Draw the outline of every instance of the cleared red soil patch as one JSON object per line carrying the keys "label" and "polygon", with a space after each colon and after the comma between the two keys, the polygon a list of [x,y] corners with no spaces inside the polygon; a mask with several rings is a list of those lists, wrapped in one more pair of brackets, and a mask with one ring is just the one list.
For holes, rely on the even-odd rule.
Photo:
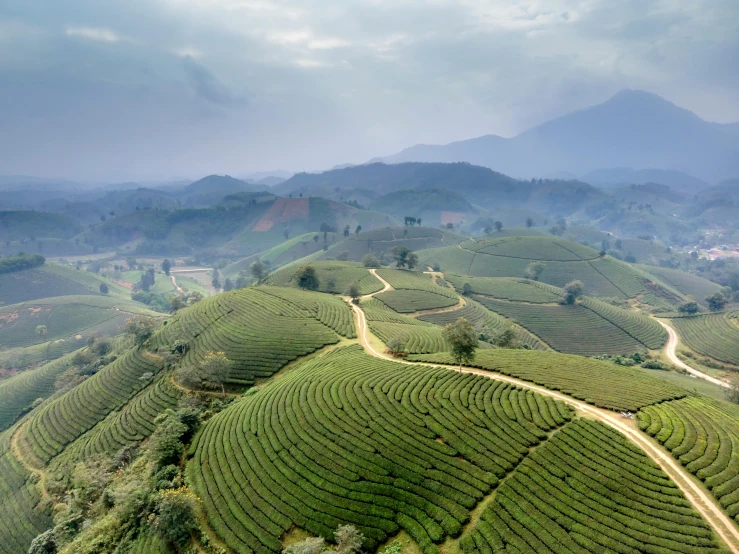
{"label": "cleared red soil patch", "polygon": [[134,289],[133,288],[133,284],[129,282],[116,280],[113,280],[113,282],[130,290]]}
{"label": "cleared red soil patch", "polygon": [[281,198],[276,200],[266,213],[262,217],[253,227],[251,231],[260,231],[264,232],[268,231],[277,223],[295,220],[308,220],[309,212],[309,199],[305,198],[289,199],[291,198]]}
{"label": "cleared red soil patch", "polygon": [[455,224],[460,223],[463,221],[465,214],[461,212],[441,211],[441,224],[445,225],[449,223]]}

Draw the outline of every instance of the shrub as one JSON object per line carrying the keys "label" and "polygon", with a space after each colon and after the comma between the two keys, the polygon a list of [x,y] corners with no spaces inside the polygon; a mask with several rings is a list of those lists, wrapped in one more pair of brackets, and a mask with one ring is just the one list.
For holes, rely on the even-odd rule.
{"label": "shrub", "polygon": [[188,542],[191,532],[198,528],[195,516],[195,508],[199,499],[186,487],[160,492],[155,501],[156,514],[151,521],[152,530],[163,540],[170,544],[181,546]]}
{"label": "shrub", "polygon": [[141,315],[128,319],[125,326],[125,333],[133,337],[136,344],[140,346],[146,343],[156,330],[157,325],[157,321],[153,318],[149,316],[145,316]]}
{"label": "shrub", "polygon": [[582,296],[583,288],[583,283],[578,280],[574,280],[565,285],[564,290],[565,294],[564,301],[567,304],[574,304],[578,297]]}

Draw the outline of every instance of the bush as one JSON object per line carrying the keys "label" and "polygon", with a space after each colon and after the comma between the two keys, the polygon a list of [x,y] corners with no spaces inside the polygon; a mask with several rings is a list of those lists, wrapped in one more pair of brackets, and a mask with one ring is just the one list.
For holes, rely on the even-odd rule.
{"label": "bush", "polygon": [[681,304],[678,308],[678,312],[681,313],[691,315],[696,313],[700,310],[697,302],[693,301],[688,301],[690,302],[685,302]]}
{"label": "bush", "polygon": [[663,370],[667,370],[668,368],[665,364],[657,360],[647,360],[641,364],[641,367],[648,369]]}
{"label": "bush", "polygon": [[362,262],[365,267],[370,268],[377,268],[381,265],[379,260],[372,254],[368,253],[362,258]]}
{"label": "bush", "polygon": [[160,492],[155,501],[155,508],[156,514],[151,521],[152,530],[163,540],[168,544],[181,546],[187,543],[190,538],[190,534],[198,527],[195,516],[195,508],[199,500],[186,486],[177,489]]}
{"label": "bush", "polygon": [[136,317],[128,319],[125,326],[125,333],[133,337],[136,344],[140,346],[147,342],[149,338],[153,335],[157,327],[157,322],[154,318],[147,316],[136,316]]}
{"label": "bush", "polygon": [[6,257],[7,258],[0,259],[0,274],[20,271],[40,266],[45,263],[45,258],[40,255],[29,255],[21,253],[19,255]]}
{"label": "bush", "polygon": [[188,431],[188,427],[177,418],[173,413],[164,418],[150,438],[148,449],[149,458],[158,465],[162,466],[178,462],[184,451],[184,446],[181,440],[182,436]]}
{"label": "bush", "polygon": [[569,304],[574,304],[578,297],[582,296],[583,288],[583,283],[578,280],[574,280],[566,284],[564,288],[565,295],[564,299],[564,303]]}

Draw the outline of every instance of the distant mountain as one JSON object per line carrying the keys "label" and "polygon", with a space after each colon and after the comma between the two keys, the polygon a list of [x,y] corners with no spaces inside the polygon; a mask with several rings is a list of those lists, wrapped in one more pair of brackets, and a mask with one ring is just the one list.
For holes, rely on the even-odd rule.
{"label": "distant mountain", "polygon": [[602,200],[605,196],[603,192],[588,184],[572,180],[518,180],[485,167],[462,163],[404,163],[394,164],[372,163],[318,173],[299,173],[272,190],[275,194],[313,196],[325,196],[328,191],[336,195],[350,197],[352,192],[358,190],[374,191],[378,196],[405,190],[446,189],[460,195],[468,202],[490,208],[515,207],[555,214],[571,214],[587,203],[596,200]]}
{"label": "distant mountain", "polygon": [[210,175],[190,184],[184,188],[185,195],[213,194],[217,193],[222,194],[229,194],[239,192],[254,192],[266,190],[266,186],[249,183],[245,181],[228,176]]}
{"label": "distant mountain", "polygon": [[492,168],[510,175],[525,178],[569,172],[579,175],[602,168],[621,167],[640,169],[657,168],[684,172],[710,182],[714,182],[739,175],[739,123],[721,124],[706,122],[693,113],[677,106],[656,95],[641,91],[623,90],[604,103],[547,122],[509,139],[490,135],[444,145],[417,145],[376,161],[395,163],[411,161],[426,162],[446,162],[463,161]]}
{"label": "distant mountain", "polygon": [[683,172],[675,170],[648,169],[638,170],[627,168],[611,168],[609,169],[600,169],[589,172],[581,176],[581,180],[597,186],[618,186],[628,184],[637,184],[656,183],[668,186],[674,191],[694,194],[703,189],[710,187],[709,183]]}
{"label": "distant mountain", "polygon": [[272,176],[268,176],[253,182],[256,184],[263,185],[270,187],[275,186],[285,181],[287,179],[280,177]]}

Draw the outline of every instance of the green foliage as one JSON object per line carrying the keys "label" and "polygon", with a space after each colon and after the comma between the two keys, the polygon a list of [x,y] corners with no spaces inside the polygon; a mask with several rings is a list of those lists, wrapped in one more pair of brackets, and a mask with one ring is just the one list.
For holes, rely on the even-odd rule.
{"label": "green foliage", "polygon": [[524,272],[524,277],[534,281],[538,281],[546,266],[544,263],[538,262],[530,262],[527,266]]}
{"label": "green foliage", "polygon": [[359,285],[356,283],[352,283],[345,289],[345,295],[350,297],[353,302],[358,302],[361,295],[361,291]]}
{"label": "green foliage", "polygon": [[169,303],[170,305],[170,313],[175,313],[181,309],[186,307],[187,305],[184,299],[180,295],[176,295],[171,298]]}
{"label": "green foliage", "polygon": [[724,309],[728,303],[728,299],[721,292],[717,292],[713,294],[706,297],[705,300],[708,306],[711,311],[720,311]]}
{"label": "green foliage", "polygon": [[364,267],[371,268],[377,268],[381,266],[380,262],[374,255],[370,254],[366,254],[362,259],[362,263]]}
{"label": "green foliage", "polygon": [[577,299],[582,295],[583,291],[583,285],[581,281],[577,280],[573,280],[565,285],[564,289],[564,303],[570,305],[574,304]]}
{"label": "green foliage", "polygon": [[149,340],[156,330],[159,324],[157,320],[150,316],[140,315],[127,320],[124,330],[126,334],[131,336],[137,345],[143,345]]}
{"label": "green foliage", "polygon": [[55,531],[52,528],[34,538],[27,553],[29,554],[56,554],[57,550],[57,543]]}
{"label": "green foliage", "polygon": [[450,323],[444,328],[443,337],[450,347],[451,354],[455,361],[459,364],[469,363],[474,360],[478,341],[478,333],[476,333],[473,324],[464,318],[460,318],[454,323]]}
{"label": "green foliage", "polygon": [[393,257],[398,267],[400,268],[407,267],[410,271],[418,264],[418,256],[405,246],[401,247],[395,246],[391,252]]}
{"label": "green foliage", "polygon": [[258,282],[264,279],[267,273],[267,269],[264,263],[257,259],[254,263],[252,263],[249,269],[250,273],[254,279]]}
{"label": "green foliage", "polygon": [[296,281],[299,287],[304,290],[317,290],[320,284],[315,269],[309,265],[301,267],[295,275]]}
{"label": "green foliage", "polygon": [[395,336],[391,339],[387,341],[387,347],[389,351],[395,354],[401,354],[407,352],[406,348],[407,348],[408,339],[407,335],[401,334]]}
{"label": "green foliage", "polygon": [[45,257],[38,255],[22,254],[21,254],[4,258],[0,258],[0,274],[11,273],[42,266],[45,262]]}
{"label": "green foliage", "polygon": [[464,284],[468,284],[471,293],[478,294],[513,301],[520,301],[532,303],[554,303],[560,301],[562,293],[560,289],[544,284],[518,278],[503,278],[463,277],[447,272],[444,277],[457,288],[464,290]]}
{"label": "green foliage", "polygon": [[223,352],[206,352],[199,364],[200,373],[205,382],[214,387],[220,387],[225,396],[225,384],[229,379],[231,372],[232,365],[231,361],[227,358]]}
{"label": "green foliage", "polygon": [[152,520],[151,525],[153,530],[158,536],[169,544],[181,546],[188,542],[191,534],[197,527],[195,512],[198,501],[197,497],[185,486],[177,489],[161,491],[155,499],[155,515]]}
{"label": "green foliage", "polygon": [[[344,294],[349,286],[355,284],[359,287],[360,294],[368,294],[382,290],[382,284],[360,264],[356,262],[343,262],[327,260],[311,262],[311,266],[315,271],[318,282],[318,291],[336,294]],[[286,286],[298,286],[298,271],[293,265],[278,270],[270,275],[266,282],[273,285]]]}
{"label": "green foliage", "polygon": [[161,264],[161,268],[168,277],[170,274],[170,270],[173,264],[171,263],[169,259],[165,258]]}
{"label": "green foliage", "polygon": [[148,456],[157,466],[162,467],[174,463],[178,463],[184,449],[181,439],[187,430],[187,426],[177,417],[173,414],[164,415],[162,421],[158,425],[156,430],[150,438],[148,445]]}
{"label": "green foliage", "polygon": [[690,301],[689,302],[685,302],[679,305],[678,312],[682,314],[691,315],[696,314],[700,309],[696,301]]}
{"label": "green foliage", "polygon": [[107,284],[105,283],[100,283],[99,288],[100,293],[106,295],[109,293],[109,288]]}

